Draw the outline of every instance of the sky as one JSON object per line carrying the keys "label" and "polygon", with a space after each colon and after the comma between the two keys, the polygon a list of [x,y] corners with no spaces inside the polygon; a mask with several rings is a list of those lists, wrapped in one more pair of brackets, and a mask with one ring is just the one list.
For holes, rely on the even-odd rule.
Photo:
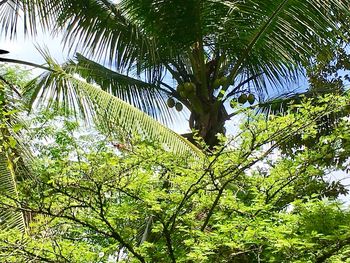
{"label": "sky", "polygon": [[[3,56],[5,57],[28,61],[40,64],[44,64],[44,61],[36,47],[47,47],[54,58],[59,62],[65,61],[68,57],[68,52],[63,50],[63,46],[61,42],[59,35],[55,37],[48,34],[42,32],[38,32],[38,35],[34,37],[29,36],[25,36],[20,32],[15,39],[11,39],[1,36],[0,49],[8,50],[10,54]],[[34,70],[32,74],[38,74],[41,70]],[[21,30],[18,31],[21,32]]]}

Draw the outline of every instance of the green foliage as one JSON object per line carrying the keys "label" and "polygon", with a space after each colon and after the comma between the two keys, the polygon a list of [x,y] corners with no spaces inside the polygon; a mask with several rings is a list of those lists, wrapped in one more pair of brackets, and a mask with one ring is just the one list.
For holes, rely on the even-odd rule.
{"label": "green foliage", "polygon": [[24,87],[30,78],[30,71],[26,70],[19,66],[0,65],[0,75],[6,82],[18,87]]}
{"label": "green foliage", "polygon": [[106,134],[117,136],[124,139],[129,136],[134,137],[140,137],[146,140],[155,141],[162,143],[164,147],[171,149],[172,151],[184,154],[190,154],[194,153],[199,156],[202,155],[201,151],[195,146],[184,138],[155,120],[143,112],[103,90],[97,86],[87,82],[76,76],[70,73],[70,65],[62,67],[55,62],[45,51],[42,51],[48,63],[52,69],[52,72],[45,73],[30,82],[27,86],[26,94],[31,94],[31,103],[33,104],[35,100],[43,102],[49,107],[59,107],[66,111],[68,115],[73,113],[77,116],[86,120],[93,120],[99,130]]}
{"label": "green foliage", "polygon": [[[220,143],[211,154],[200,159],[189,155],[177,155],[155,144],[135,140],[126,148],[116,147],[104,138],[98,138],[99,143],[87,143],[94,135],[85,138],[75,135],[78,127],[73,121],[65,120],[60,128],[51,129],[47,121],[42,134],[50,133],[53,140],[41,146],[39,155],[33,164],[34,172],[33,177],[18,184],[20,196],[15,200],[27,205],[21,209],[31,213],[33,217],[28,234],[23,235],[15,231],[2,232],[0,238],[0,259],[5,259],[9,262],[37,261],[42,262],[342,262],[349,256],[350,242],[350,211],[337,200],[340,193],[345,193],[342,185],[326,179],[328,174],[338,168],[323,159],[333,150],[319,143],[318,151],[305,147],[283,155],[277,148],[295,135],[315,137],[316,121],[338,108],[345,107],[350,102],[347,97],[328,96],[319,99],[319,107],[314,107],[309,101],[298,105],[298,111],[284,116],[260,116],[246,109],[247,120],[242,123],[240,132],[230,138],[219,137]],[[338,134],[346,134],[350,124],[347,119],[340,119]],[[0,207],[16,208],[0,195]],[[42,120],[50,120],[54,115],[47,111]]]}
{"label": "green foliage", "polygon": [[24,231],[25,225],[23,214],[21,211],[15,210],[22,205],[13,200],[18,197],[18,193],[16,181],[22,179],[27,173],[25,165],[24,158],[29,156],[22,148],[23,144],[18,141],[21,134],[21,130],[24,126],[18,117],[18,113],[22,106],[16,99],[14,95],[16,90],[15,85],[19,85],[23,84],[26,73],[22,72],[17,68],[1,67],[0,72],[1,76],[0,81],[0,190],[3,198],[9,202],[14,208],[0,208],[0,229],[3,230],[11,228],[16,228],[17,230]]}

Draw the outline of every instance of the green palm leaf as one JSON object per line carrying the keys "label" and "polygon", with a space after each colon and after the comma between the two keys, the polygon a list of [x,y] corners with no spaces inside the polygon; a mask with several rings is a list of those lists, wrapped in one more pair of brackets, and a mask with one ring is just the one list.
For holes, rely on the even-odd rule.
{"label": "green palm leaf", "polygon": [[[132,0],[124,0],[121,5],[144,30],[157,39],[166,39],[168,43],[176,45],[176,40],[189,47],[198,40],[198,34],[203,39],[204,45],[215,52],[226,56],[229,60],[229,67],[231,82],[240,75],[254,76],[263,73],[274,84],[286,79],[295,79],[298,73],[302,73],[302,66],[320,50],[325,43],[334,43],[341,34],[342,27],[346,22],[345,17],[349,14],[347,1],[326,0],[321,2],[317,0],[262,0],[215,1],[211,0],[199,1],[195,0],[185,1],[180,5],[178,1]],[[265,86],[264,78],[256,78],[258,84]],[[187,27],[180,23],[187,23]],[[195,11],[192,6],[196,6]]]}
{"label": "green palm leaf", "polygon": [[105,58],[120,70],[129,70],[135,66],[139,75],[142,71],[152,70],[146,75],[159,78],[161,71],[161,64],[166,65],[180,54],[185,54],[199,38],[208,50],[227,56],[231,81],[240,76],[261,76],[261,72],[267,78],[258,77],[254,80],[257,87],[266,87],[266,78],[275,85],[287,79],[296,79],[302,68],[326,43],[333,44],[346,28],[346,17],[349,12],[348,1],[326,0],[321,2],[317,0],[240,0],[236,1],[190,0],[185,1],[125,0],[120,5],[108,0],[66,1],[51,0],[37,1],[11,0],[1,6],[13,11],[4,13],[2,25],[9,30],[17,24],[18,9],[23,11],[28,24],[35,28],[35,13],[41,19],[44,26],[54,19],[54,27],[58,30],[64,29],[64,41],[72,48],[77,48],[98,59]]}
{"label": "green palm leaf", "polygon": [[153,67],[159,59],[157,53],[156,45],[152,39],[145,35],[143,31],[134,23],[128,19],[120,8],[118,4],[114,4],[107,0],[88,0],[84,1],[74,0],[57,1],[52,0],[58,8],[55,15],[57,18],[56,29],[64,31],[64,42],[72,49],[79,49],[85,54],[91,55],[99,60],[104,58],[104,61],[114,65],[119,70],[129,70],[136,67],[136,70],[139,74],[150,63]]}
{"label": "green palm leaf", "polygon": [[[15,199],[19,196],[16,187],[16,183],[15,176],[13,170],[9,166],[10,163],[6,155],[2,151],[0,154],[0,190],[2,194],[1,198],[5,198],[8,200],[4,200],[4,203],[8,204],[10,202],[14,207],[18,205],[12,201],[10,201],[6,197],[9,197]],[[10,229],[15,227],[23,231],[24,231],[25,227],[24,219],[22,213],[8,207],[2,205],[3,199],[0,202],[0,229]]]}
{"label": "green palm leaf", "polygon": [[302,92],[291,92],[278,95],[280,96],[273,97],[259,103],[258,108],[259,112],[266,114],[285,114],[289,111],[287,110],[292,111],[296,110],[294,106],[301,103],[303,100],[315,98],[329,94],[334,94],[338,95],[347,93],[345,87],[341,86],[337,87],[333,86],[329,86],[328,84],[324,83],[322,87],[312,87],[306,91]]}
{"label": "green palm leaf", "polygon": [[[0,7],[17,11],[5,12],[2,21],[3,26],[9,30],[17,24],[18,8],[22,11],[27,21],[34,29],[35,13],[44,26],[54,19],[53,26],[58,30],[63,29],[65,43],[99,59],[104,57],[120,70],[130,70],[135,65],[138,73],[148,69],[161,75],[161,64],[167,64],[180,54],[184,54],[200,39],[207,49],[226,56],[228,60],[228,68],[232,81],[239,76],[251,76],[264,74],[274,85],[286,79],[295,79],[302,68],[326,44],[332,44],[345,32],[349,7],[348,1],[326,0],[321,2],[317,0],[240,0],[236,1],[192,0],[183,1],[125,0],[120,5],[108,0],[93,0],[79,1],[37,0],[29,1],[11,0]],[[265,86],[265,78],[256,78],[255,85]],[[156,76],[150,72],[149,76]]]}
{"label": "green palm leaf", "polygon": [[30,34],[35,35],[37,32],[37,26],[40,25],[42,29],[48,29],[49,27],[55,20],[51,13],[47,11],[51,10],[52,11],[56,9],[53,1],[49,0],[33,0],[29,1],[19,0],[6,0],[0,2],[0,23],[1,33],[2,33],[11,37],[15,37],[17,33],[19,24],[22,24],[23,29],[26,34]]}
{"label": "green palm leaf", "polygon": [[19,126],[19,120],[15,113],[18,105],[15,104],[12,95],[14,90],[8,90],[8,83],[3,76],[0,85],[0,155],[0,225],[0,229],[14,228],[15,227],[23,231],[25,230],[25,223],[23,213],[19,211],[20,206],[16,201],[18,196],[17,185],[17,180],[24,179],[28,174],[24,162],[24,158],[28,157],[28,153],[19,142],[18,134]]}
{"label": "green palm leaf", "polygon": [[35,101],[47,103],[50,107],[53,103],[60,104],[67,109],[73,110],[74,112],[79,113],[86,119],[93,119],[104,132],[111,133],[122,131],[127,134],[134,134],[140,135],[143,139],[158,142],[167,148],[175,152],[182,153],[191,153],[202,157],[202,152],[196,147],[181,136],[169,129],[138,109],[103,90],[99,87],[88,82],[67,72],[56,63],[46,54],[44,54],[47,61],[52,71],[42,75],[30,83],[27,92],[31,92],[33,104]]}
{"label": "green palm leaf", "polygon": [[239,32],[237,35],[229,34],[226,40],[225,48],[232,54],[235,61],[234,66],[231,71],[230,76],[233,80],[241,71],[251,71],[252,74],[263,72],[267,78],[274,83],[286,78],[296,79],[298,73],[302,73],[302,66],[309,63],[309,61],[317,52],[322,49],[325,43],[335,43],[336,39],[342,35],[339,29],[339,25],[345,21],[339,20],[338,13],[348,14],[348,3],[336,1],[321,1],[312,0],[300,1],[290,0],[268,1],[256,1],[238,1],[232,5],[233,11],[228,17],[226,25],[223,25],[223,32],[228,33],[231,28],[235,28]]}
{"label": "green palm leaf", "polygon": [[38,26],[43,29],[48,29],[51,31],[62,30],[64,33],[64,42],[71,49],[79,49],[86,54],[93,55],[99,59],[104,59],[115,66],[119,69],[129,69],[135,66],[139,74],[144,64],[154,64],[158,59],[156,47],[153,40],[144,35],[137,25],[128,19],[120,8],[118,4],[114,4],[108,0],[33,0],[29,1],[23,0],[9,0],[3,2],[0,6],[0,26],[4,34],[14,37],[17,33],[19,23],[23,23],[25,33],[36,34]]}
{"label": "green palm leaf", "polygon": [[78,53],[76,57],[77,62],[71,61],[64,65],[64,69],[71,74],[77,73],[88,82],[97,84],[105,91],[138,108],[152,117],[165,123],[171,122],[173,118],[171,114],[165,100],[170,92],[160,87],[160,81],[156,81],[153,83],[148,83],[138,78],[134,78],[130,76],[119,73],[89,59]]}

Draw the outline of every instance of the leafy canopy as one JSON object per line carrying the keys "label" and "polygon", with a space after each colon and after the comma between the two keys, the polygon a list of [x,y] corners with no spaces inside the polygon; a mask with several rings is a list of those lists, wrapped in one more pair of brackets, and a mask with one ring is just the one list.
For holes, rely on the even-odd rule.
{"label": "leafy canopy", "polygon": [[106,141],[98,143],[86,144],[91,138],[74,138],[75,124],[68,121],[60,130],[51,130],[53,142],[43,147],[34,165],[35,177],[19,184],[19,199],[0,196],[0,208],[14,208],[12,204],[13,199],[27,205],[19,210],[31,212],[35,218],[30,227],[30,235],[23,235],[15,231],[1,232],[0,256],[9,262],[28,261],[36,258],[43,262],[98,262],[103,261],[118,262],[252,262],[260,260],[266,262],[340,262],[349,257],[349,211],[337,201],[338,194],[346,192],[340,183],[326,181],[327,174],[342,167],[345,163],[330,164],[323,157],[335,153],[334,159],[350,150],[338,136],[347,136],[350,124],[347,118],[341,119],[333,134],[319,140],[317,149],[309,148],[297,149],[287,155],[279,153],[279,145],[297,134],[304,138],[316,136],[318,119],[332,112],[339,111],[349,103],[348,96],[331,96],[320,98],[317,108],[309,100],[297,105],[298,111],[284,116],[272,116],[266,121],[265,117],[247,111],[247,120],[243,122],[240,132],[232,138],[222,138],[214,153],[199,160],[189,155],[176,155],[153,144],[142,142],[133,142],[131,148],[120,151]]}

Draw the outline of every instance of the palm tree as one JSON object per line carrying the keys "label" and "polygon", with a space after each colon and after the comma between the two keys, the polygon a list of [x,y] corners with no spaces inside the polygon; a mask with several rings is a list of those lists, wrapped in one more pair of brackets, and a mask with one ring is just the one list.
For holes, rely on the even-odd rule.
{"label": "palm tree", "polygon": [[[324,0],[243,0],[233,1],[195,0],[170,0],[166,1],[144,0],[126,0],[122,1],[100,0],[35,0],[29,1],[9,0],[3,2],[1,8],[3,12],[2,26],[7,33],[15,34],[18,13],[12,10],[22,9],[25,30],[35,33],[37,21],[46,29],[64,32],[63,41],[73,52],[77,51],[75,59],[64,66],[63,70],[71,75],[78,74],[91,83],[96,83],[104,90],[137,107],[154,117],[170,118],[167,106],[181,110],[184,105],[190,112],[189,127],[196,130],[208,145],[212,147],[217,144],[216,133],[225,133],[224,125],[234,114],[227,109],[228,101],[235,108],[235,101],[254,103],[256,97],[261,99],[270,86],[276,88],[289,84],[298,77],[325,45],[335,48],[338,38],[343,36],[348,17],[350,1]],[[67,84],[61,77],[55,78],[51,75],[50,87],[56,92],[57,98],[71,98],[70,90],[62,88],[61,84]],[[45,86],[46,82],[41,82],[41,90]],[[39,90],[32,94],[42,94]]]}

